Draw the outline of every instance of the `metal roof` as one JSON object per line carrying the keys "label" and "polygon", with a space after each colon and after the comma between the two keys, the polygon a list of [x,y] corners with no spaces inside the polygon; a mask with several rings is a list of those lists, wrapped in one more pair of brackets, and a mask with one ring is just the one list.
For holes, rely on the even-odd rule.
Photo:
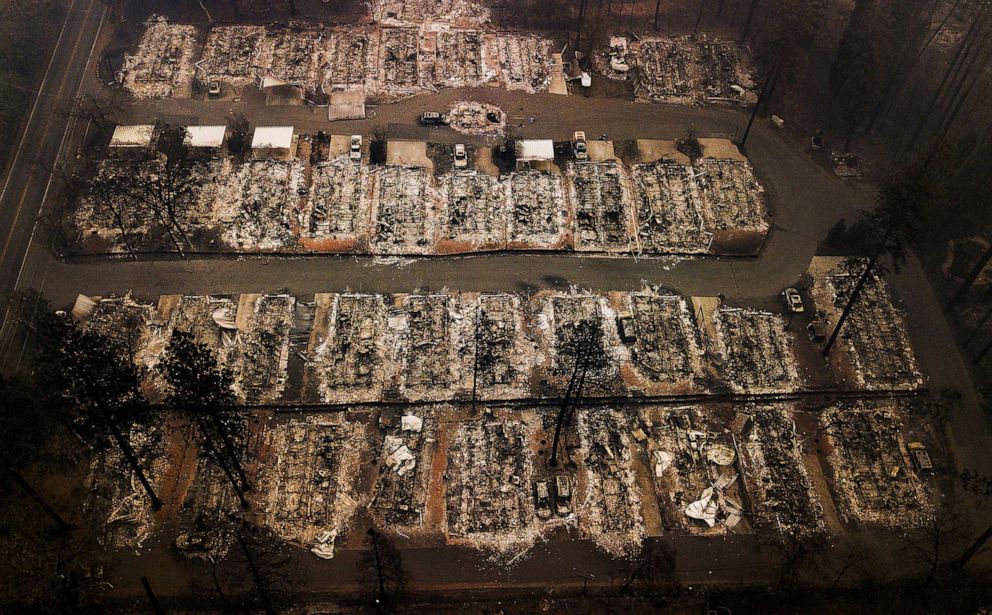
{"label": "metal roof", "polygon": [[151,146],[154,132],[154,125],[147,124],[145,125],[118,125],[115,129],[110,143],[110,147],[147,147]]}
{"label": "metal roof", "polygon": [[254,132],[252,143],[252,148],[277,149],[288,149],[291,147],[294,130],[294,126],[257,126]]}
{"label": "metal roof", "polygon": [[554,145],[552,139],[537,139],[535,140],[518,140],[515,144],[515,152],[517,161],[527,162],[532,161],[554,160]]}
{"label": "metal roof", "polygon": [[190,126],[186,128],[185,143],[191,147],[204,148],[216,148],[221,147],[224,141],[226,130],[226,126],[222,125],[204,125],[202,126]]}

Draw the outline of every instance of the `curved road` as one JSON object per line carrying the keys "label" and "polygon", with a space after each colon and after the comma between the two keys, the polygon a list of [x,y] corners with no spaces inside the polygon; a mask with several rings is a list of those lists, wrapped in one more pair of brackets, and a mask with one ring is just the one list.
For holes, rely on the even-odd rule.
{"label": "curved road", "polygon": [[[567,255],[493,255],[420,259],[397,262],[366,257],[227,257],[138,262],[100,259],[60,262],[35,245],[19,287],[41,287],[56,304],[69,301],[78,292],[97,294],[131,290],[144,297],[167,293],[256,292],[285,289],[301,295],[349,288],[393,292],[417,289],[516,290],[575,284],[585,288],[608,290],[638,288],[644,280],[690,294],[759,297],[772,295],[794,282],[806,268],[818,242],[839,218],[851,218],[871,203],[870,191],[862,185],[845,183],[829,174],[766,120],[758,120],[749,138],[748,151],[774,209],[773,230],[760,257],[750,259],[706,257],[682,258],[592,258]],[[180,100],[152,101],[132,113],[136,122],[155,118],[188,123],[222,122],[231,108],[245,114],[253,125],[278,123],[295,125],[299,130],[370,134],[376,124],[387,128],[389,137],[429,139],[435,141],[474,141],[447,129],[428,129],[411,124],[421,110],[445,108],[454,100],[473,99],[498,103],[512,117],[535,117],[537,121],[514,129],[519,136],[567,139],[576,128],[593,135],[607,133],[612,140],[682,137],[691,123],[702,136],[735,136],[747,119],[738,110],[700,109],[575,96],[533,95],[484,89],[447,90],[380,107],[375,120],[329,123],[304,107],[265,107],[254,102],[233,103]]]}

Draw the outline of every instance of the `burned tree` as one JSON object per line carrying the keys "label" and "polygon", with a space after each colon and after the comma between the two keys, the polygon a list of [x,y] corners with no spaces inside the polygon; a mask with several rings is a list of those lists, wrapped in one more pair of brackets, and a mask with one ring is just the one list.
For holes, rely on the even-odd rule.
{"label": "burned tree", "polygon": [[824,356],[828,356],[852,310],[856,305],[866,285],[880,267],[880,260],[887,255],[896,269],[906,262],[910,250],[921,242],[927,223],[928,212],[940,198],[932,173],[923,165],[914,165],[903,170],[887,180],[878,192],[876,209],[866,213],[862,221],[858,223],[867,244],[863,249],[869,252],[868,262],[850,293],[835,327],[822,351]]}
{"label": "burned tree", "polygon": [[388,608],[394,604],[401,594],[405,587],[405,575],[400,552],[388,538],[373,528],[368,528],[366,542],[366,550],[362,553],[360,565],[363,577],[363,584],[367,587],[368,593],[372,595],[374,603],[378,608]]}
{"label": "burned tree", "polygon": [[584,319],[569,325],[570,333],[565,338],[563,346],[559,349],[559,353],[566,357],[570,365],[570,373],[567,386],[559,404],[555,425],[555,431],[549,461],[550,466],[554,467],[558,465],[559,444],[563,430],[571,422],[576,407],[582,400],[587,378],[590,371],[600,370],[608,364],[609,358],[606,353],[603,339],[604,335],[600,319]]}
{"label": "burned tree", "polygon": [[38,461],[50,444],[55,421],[54,414],[60,410],[52,400],[45,400],[41,393],[22,380],[0,377],[0,470],[16,484],[60,530],[69,530],[71,526],[26,478],[24,472]]}
{"label": "burned tree", "polygon": [[191,332],[175,331],[160,367],[169,386],[168,404],[192,421],[200,441],[206,450],[209,459],[221,469],[230,482],[243,507],[250,506],[244,494],[251,488],[242,463],[246,453],[246,424],[244,416],[238,409],[231,385],[232,379],[230,372],[219,366],[209,348],[195,340]]}
{"label": "burned tree", "polygon": [[207,167],[206,161],[193,155],[185,143],[185,130],[182,126],[164,130],[160,143],[161,152],[151,151],[128,160],[126,164],[104,164],[90,183],[89,196],[95,209],[108,216],[120,232],[126,248],[133,253],[133,228],[147,222],[156,225],[165,233],[169,243],[181,256],[192,244],[187,229],[188,223],[199,200]]}
{"label": "burned tree", "polygon": [[295,582],[295,570],[292,551],[289,545],[270,530],[253,524],[237,516],[231,516],[220,521],[212,530],[230,537],[231,545],[221,556],[211,559],[214,590],[231,610],[239,607],[260,610],[267,614],[275,614],[287,603]]}
{"label": "burned tree", "polygon": [[40,363],[45,384],[58,396],[70,411],[75,429],[90,445],[99,450],[113,443],[119,448],[128,465],[140,482],[154,509],[161,508],[161,503],[145,473],[130,439],[132,429],[148,422],[151,417],[151,408],[140,389],[141,375],[120,341],[91,329],[84,329],[64,315],[52,314],[44,318],[39,325],[41,350]]}

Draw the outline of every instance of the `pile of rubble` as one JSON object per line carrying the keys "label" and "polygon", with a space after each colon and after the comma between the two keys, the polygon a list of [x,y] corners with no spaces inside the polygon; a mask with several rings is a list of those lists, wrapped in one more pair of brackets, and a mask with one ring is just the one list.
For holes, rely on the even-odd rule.
{"label": "pile of rubble", "polygon": [[454,435],[447,452],[448,464],[444,474],[446,503],[446,532],[449,540],[492,551],[494,558],[505,560],[530,548],[539,535],[531,492],[533,470],[529,446],[535,427],[529,422],[498,417],[488,414],[481,419],[462,424]]}
{"label": "pile of rubble", "polygon": [[454,252],[466,252],[503,249],[506,244],[507,210],[508,196],[506,183],[493,176],[475,171],[460,171],[444,175],[440,180],[440,191],[442,206],[440,217],[443,235],[439,249]]}
{"label": "pile of rubble", "polygon": [[506,116],[502,109],[494,105],[484,103],[468,101],[459,101],[452,106],[447,116],[451,129],[464,134],[480,135],[495,139],[502,137],[505,131],[506,123]]}
{"label": "pile of rubble", "polygon": [[323,34],[304,25],[292,24],[284,27],[272,26],[268,28],[261,45],[259,64],[268,76],[293,84],[312,87],[320,82],[319,65],[320,56],[318,52],[323,38]]}
{"label": "pile of rubble", "polygon": [[361,425],[339,420],[341,415],[309,415],[278,423],[267,430],[264,439],[271,458],[260,464],[262,470],[259,493],[263,500],[265,523],[285,540],[309,548],[318,557],[329,559],[333,556],[335,538],[343,533],[358,505],[358,496],[354,492],[354,479],[359,470],[361,452],[364,447],[364,434]]}
{"label": "pile of rubble", "polygon": [[423,530],[431,471],[431,462],[437,442],[438,415],[444,413],[446,409],[413,408],[402,414],[386,410],[380,418],[380,429],[384,432],[379,455],[378,475],[369,508],[374,518],[389,530]]}
{"label": "pile of rubble", "polygon": [[488,22],[490,18],[489,9],[475,0],[374,0],[370,3],[371,11],[376,21],[392,25],[401,25],[431,22],[437,25],[452,24],[474,24],[478,25]]}
{"label": "pile of rubble", "polygon": [[735,391],[753,393],[765,393],[795,390],[800,380],[795,358],[791,349],[792,341],[785,327],[785,322],[781,316],[767,312],[740,308],[724,308],[719,309],[713,322],[718,332],[719,352],[725,361],[723,368],[730,385]]}
{"label": "pile of rubble", "polygon": [[706,253],[710,249],[711,235],[704,230],[704,221],[700,208],[701,196],[691,167],[666,161],[634,165],[632,169],[632,182],[635,188],[638,224],[638,242],[644,252],[695,254]]}
{"label": "pile of rubble", "polygon": [[233,542],[233,536],[221,528],[226,528],[229,517],[242,510],[238,498],[223,470],[202,451],[197,452],[195,448],[187,453],[195,456],[195,471],[190,480],[178,517],[179,531],[175,539],[175,545],[182,554],[188,557],[216,561],[223,558]]}
{"label": "pile of rubble", "polygon": [[584,471],[580,486],[584,484],[584,497],[577,510],[581,529],[599,548],[616,557],[630,556],[640,547],[644,532],[639,490],[632,464],[630,434],[632,422],[627,412],[603,408],[582,409],[578,414],[579,453]]}
{"label": "pile of rubble", "polygon": [[656,492],[661,506],[663,523],[666,528],[707,535],[720,534],[735,530],[745,516],[743,487],[737,467],[736,441],[727,429],[711,427],[710,420],[699,408],[646,408],[643,413],[647,429],[647,449]]}
{"label": "pile of rubble", "polygon": [[[363,402],[380,400],[386,378],[386,347],[385,342],[387,319],[386,306],[381,295],[366,295],[342,294],[332,296],[324,295],[330,302],[324,302],[318,297],[318,318],[315,322],[315,332],[327,331],[325,335],[316,332],[315,347],[311,361],[311,368],[316,376],[320,399],[329,402],[348,401]],[[322,310],[321,305],[330,304]]]}
{"label": "pile of rubble", "polygon": [[769,229],[768,215],[762,194],[764,189],[755,178],[751,164],[742,160],[716,159],[704,158],[697,161],[694,166],[698,168],[697,178],[700,185],[700,195],[704,204],[703,213],[709,228],[715,231],[751,231],[761,233],[767,233]]}
{"label": "pile of rubble", "polygon": [[921,480],[912,464],[903,433],[898,407],[894,404],[875,405],[862,402],[857,404],[831,407],[820,416],[821,428],[830,447],[829,462],[842,516],[850,522],[897,528],[908,528],[922,525],[932,512],[925,484]]}
{"label": "pile of rubble", "polygon": [[823,510],[803,462],[801,447],[794,422],[786,408],[775,406],[754,407],[748,410],[742,432],[743,442],[740,446],[746,481],[745,488],[750,495],[754,526],[762,529],[775,530],[786,535],[808,535],[824,532]]}
{"label": "pile of rubble", "polygon": [[301,218],[301,224],[304,234],[303,245],[322,250],[349,251],[355,248],[360,237],[367,234],[367,223],[370,214],[368,193],[369,183],[367,166],[356,164],[346,156],[339,156],[329,161],[320,163],[311,168],[311,184]]}
{"label": "pile of rubble", "polygon": [[255,84],[263,67],[261,55],[262,43],[266,36],[265,27],[252,25],[226,25],[212,27],[208,34],[202,58],[196,65],[203,75],[201,81],[205,83],[215,80],[222,81],[236,87],[242,87]]}
{"label": "pile of rubble", "polygon": [[372,174],[374,179],[372,194],[372,216],[374,232],[372,239],[373,251],[378,254],[429,254],[436,243],[437,197],[426,168],[389,165],[374,169]]}
{"label": "pile of rubble", "polygon": [[[478,396],[500,399],[526,396],[529,392],[529,382],[534,361],[533,357],[534,351],[533,345],[525,338],[521,297],[507,294],[480,295],[472,310],[465,309],[465,313],[471,313],[473,324],[471,333],[473,371],[477,372],[472,385],[478,389]],[[463,340],[463,348],[469,340]]]}
{"label": "pile of rubble", "polygon": [[453,305],[449,295],[411,295],[404,298],[402,303],[403,311],[391,317],[405,320],[401,326],[402,370],[401,390],[409,397],[421,399],[447,394],[450,387],[455,384],[460,365],[455,356],[455,327],[453,323]]}
{"label": "pile of rubble", "polygon": [[566,224],[566,210],[564,206],[564,194],[560,174],[541,171],[528,170],[511,173],[509,181],[511,208],[506,236],[509,248],[538,247],[548,249],[560,249],[565,244]]}
{"label": "pile of rubble", "polygon": [[[86,509],[95,511],[103,520],[101,542],[111,548],[124,549],[138,549],[152,535],[154,528],[151,505],[143,488],[117,446],[110,446],[96,454],[92,460],[86,480],[89,497],[85,505]],[[147,478],[154,488],[158,489],[165,480],[167,466],[161,430],[156,428],[135,426],[130,430],[129,441]]]}
{"label": "pile of rubble", "polygon": [[420,75],[418,65],[419,43],[419,37],[417,29],[397,28],[392,28],[381,31],[380,50],[379,82],[382,88],[388,93],[410,93],[420,85]]}
{"label": "pile of rubble", "polygon": [[436,33],[433,82],[440,86],[455,87],[476,86],[487,80],[486,70],[483,60],[483,35],[477,31],[446,30]]}
{"label": "pile of rubble", "polygon": [[352,26],[347,28],[335,29],[326,40],[325,53],[325,69],[324,82],[333,85],[346,85],[365,84],[375,73],[373,67],[375,60],[372,50],[375,46],[369,33]]}
{"label": "pile of rubble", "polygon": [[[244,326],[239,326],[237,356],[234,366],[234,389],[239,398],[252,405],[271,403],[280,398],[285,387],[290,349],[290,333],[293,326],[295,298],[288,295],[260,295],[255,300],[250,318]],[[239,321],[242,312],[239,306]]]}
{"label": "pile of rubble", "polygon": [[302,161],[256,160],[240,165],[229,176],[219,178],[213,209],[215,221],[222,231],[221,238],[227,244],[238,250],[251,251],[266,251],[290,248],[298,242],[298,233],[301,193],[305,191],[305,167]]}
{"label": "pile of rubble", "polygon": [[[834,363],[848,363],[855,385],[859,388],[879,390],[916,390],[925,386],[925,379],[920,369],[909,339],[903,316],[893,303],[887,284],[874,272],[862,289],[860,296],[844,325],[839,339],[842,358],[835,358]],[[815,278],[813,292],[817,306],[825,312],[828,323],[836,323],[867,263],[858,259],[847,260],[837,259],[837,265],[825,275]],[[843,365],[836,365],[835,369],[843,369]]]}
{"label": "pile of rubble", "polygon": [[749,60],[746,54],[735,42],[711,39],[704,35],[644,39],[631,45],[637,70],[636,92],[639,97],[650,101],[680,104],[699,104],[711,99],[728,100],[749,105],[756,99]]}
{"label": "pile of rubble", "polygon": [[502,84],[509,90],[521,90],[531,93],[540,93],[548,90],[550,84],[552,67],[551,56],[552,42],[536,35],[527,35],[507,34],[497,36],[494,54],[499,64]]}
{"label": "pile of rubble", "polygon": [[[684,298],[672,295],[668,296],[646,293],[631,293],[627,299],[628,314],[619,314],[621,339],[631,346],[631,363],[646,380],[663,383],[691,383],[703,375],[703,355],[699,338],[699,330]],[[630,332],[626,330],[628,323],[632,324]]]}
{"label": "pile of rubble", "polygon": [[154,16],[147,21],[141,38],[134,52],[126,54],[117,78],[125,89],[138,98],[171,97],[190,98],[192,90],[193,59],[197,49],[195,28],[191,25],[171,24],[162,16]]}
{"label": "pile of rubble", "polygon": [[539,317],[539,327],[545,330],[550,364],[548,376],[549,380],[567,380],[576,372],[585,377],[585,390],[613,390],[618,384],[618,368],[623,352],[616,330],[616,314],[604,296],[568,293],[552,295],[545,303],[543,311]]}
{"label": "pile of rubble", "polygon": [[629,209],[630,198],[627,179],[620,164],[614,160],[605,162],[573,164],[569,166],[571,197],[575,210],[574,246],[577,251],[590,250],[610,252],[635,252],[635,247],[630,241],[636,237],[633,213]]}
{"label": "pile of rubble", "polygon": [[608,45],[594,52],[592,56],[593,67],[597,73],[609,79],[617,81],[625,81],[631,74],[630,50],[628,38],[620,36],[611,36]]}

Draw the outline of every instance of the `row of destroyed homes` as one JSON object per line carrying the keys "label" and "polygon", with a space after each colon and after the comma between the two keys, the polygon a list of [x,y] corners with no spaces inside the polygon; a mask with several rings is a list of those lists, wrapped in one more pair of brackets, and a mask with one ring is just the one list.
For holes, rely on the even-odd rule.
{"label": "row of destroyed homes", "polygon": [[634,140],[633,154],[622,161],[609,141],[589,142],[580,159],[569,143],[541,139],[517,141],[509,167],[493,148],[397,140],[385,142],[385,158],[370,164],[370,145],[359,135],[311,135],[297,133],[292,126],[260,126],[243,138],[251,152],[230,153],[223,144],[232,137],[224,126],[189,126],[180,153],[163,145],[173,130],[142,125],[118,126],[110,143],[111,156],[98,162],[74,217],[78,251],[85,253],[153,253],[163,251],[249,253],[346,253],[404,256],[423,256],[517,250],[569,251],[607,255],[757,255],[770,231],[770,216],[763,189],[748,159],[728,139],[700,139],[700,157],[691,160],[670,141]]}
{"label": "row of destroyed homes", "polygon": [[586,397],[675,398],[696,395],[764,396],[817,391],[892,393],[919,391],[926,387],[899,310],[893,305],[882,280],[872,282],[871,300],[855,305],[830,356],[829,369],[818,353],[817,333],[837,323],[851,275],[839,274],[814,285],[814,296],[838,298],[820,310],[823,320],[806,324],[777,313],[727,305],[716,298],[678,296],[654,291],[602,293],[544,291],[533,295],[503,293],[363,294],[318,294],[308,298],[261,294],[198,296],[164,295],[153,305],[130,297],[80,297],[74,314],[90,326],[126,339],[137,364],[146,369],[149,390],[156,391],[161,381],[156,368],[174,331],[191,331],[233,375],[237,394],[247,405],[340,404],[388,401],[521,400],[560,397],[581,372],[585,377],[581,394]]}
{"label": "row of destroyed homes", "polygon": [[126,53],[116,77],[125,90],[137,98],[190,97],[225,100],[238,99],[248,87],[264,90],[268,104],[334,104],[335,95],[345,98],[391,100],[444,87],[471,87],[488,86],[533,93],[569,94],[569,80],[583,87],[591,86],[592,75],[616,81],[633,80],[633,93],[641,100],[681,104],[698,104],[710,101],[749,104],[755,100],[750,55],[736,42],[702,35],[638,38],[612,37],[609,45],[589,54],[555,48],[554,41],[534,33],[497,31],[481,24],[455,28],[435,22],[401,26],[374,24],[335,26],[303,22],[283,24],[216,24],[205,30],[192,25],[168,22],[164,17],[152,17],[135,47]]}
{"label": "row of destroyed homes", "polygon": [[[258,416],[249,425],[244,470],[253,489],[244,496],[252,518],[288,542],[327,560],[362,538],[369,524],[399,540],[477,548],[494,562],[513,566],[539,542],[582,538],[614,558],[635,555],[645,538],[684,535],[701,537],[756,536],[792,541],[867,529],[909,529],[928,522],[937,496],[925,434],[907,420],[910,408],[899,400],[838,402],[813,413],[792,402],[575,407],[573,421],[556,438],[557,408],[532,406],[515,408],[445,404],[412,405],[403,409],[358,409],[345,413],[294,413]],[[154,511],[114,448],[99,454],[89,468],[90,509],[105,519],[102,538],[111,547],[134,550],[150,540],[173,540],[181,554],[214,560],[230,547],[232,536],[223,530],[226,516],[240,508],[232,484],[191,440],[180,419],[134,429],[131,437],[151,486],[170,498],[159,512]],[[811,448],[812,433],[825,445]],[[559,447],[552,463],[551,442]]]}

